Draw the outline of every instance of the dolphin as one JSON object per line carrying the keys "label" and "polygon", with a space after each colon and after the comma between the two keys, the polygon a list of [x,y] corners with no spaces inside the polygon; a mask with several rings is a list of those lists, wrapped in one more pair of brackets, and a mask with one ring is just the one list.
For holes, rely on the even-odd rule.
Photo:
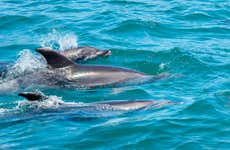
{"label": "dolphin", "polygon": [[[151,107],[152,106],[159,107],[167,105],[172,104],[172,102],[165,100],[156,100],[158,101],[150,100],[114,100],[110,101],[105,101],[89,103],[88,104],[83,106],[88,107],[93,108],[91,107],[105,106],[108,108],[114,109],[117,110],[125,110],[123,111],[131,110],[137,110]],[[23,93],[19,93],[18,95],[27,99],[27,100],[32,102],[37,101],[45,101],[49,99],[49,97],[41,93],[25,92]],[[59,105],[63,105],[68,106],[67,103],[59,102]],[[72,104],[69,108],[74,107]]]}
{"label": "dolphin", "polygon": [[[79,47],[68,49],[61,51],[60,52],[60,53],[68,58],[73,61],[79,61],[83,60],[84,61],[95,58],[100,56],[103,57],[111,55],[111,51],[109,50],[100,50],[93,47],[87,46],[83,46]],[[49,47],[43,47],[41,48],[37,48],[37,50],[53,50]]]}
{"label": "dolphin", "polygon": [[148,75],[144,73],[129,69],[111,66],[86,65],[83,65],[77,64],[72,61],[63,55],[55,51],[48,49],[36,49],[45,59],[48,65],[48,68],[54,72],[53,77],[57,74],[62,75],[61,79],[63,80],[58,83],[62,82],[65,85],[70,86],[88,88],[100,87],[109,86],[119,85],[124,83],[129,84],[137,84],[155,80],[163,77],[165,76],[161,74],[157,76]]}

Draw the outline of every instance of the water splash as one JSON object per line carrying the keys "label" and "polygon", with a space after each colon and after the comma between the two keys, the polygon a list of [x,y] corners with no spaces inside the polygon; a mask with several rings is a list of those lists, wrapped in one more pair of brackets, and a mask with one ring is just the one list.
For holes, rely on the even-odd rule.
{"label": "water splash", "polygon": [[164,70],[166,67],[167,63],[160,63],[159,65],[159,69],[162,70]]}
{"label": "water splash", "polygon": [[41,68],[45,68],[46,66],[46,64],[41,61],[41,59],[34,55],[30,50],[26,49],[24,49],[19,53],[19,57],[18,58],[13,65],[8,68],[5,76],[7,79],[11,79],[26,73],[29,72],[31,72]]}
{"label": "water splash", "polygon": [[23,100],[25,101],[19,101],[17,107],[16,105],[16,110],[23,111],[23,112],[26,111],[40,111],[46,109],[56,109],[61,106],[61,105],[65,103],[64,102],[60,97],[54,96],[49,96],[47,100],[43,101],[37,101],[31,102]]}
{"label": "water splash", "polygon": [[42,37],[40,42],[42,47],[51,47],[53,49],[57,49],[62,51],[66,49],[74,48],[78,47],[77,38],[77,36],[72,33],[65,33],[59,32],[54,29],[51,33],[47,33],[49,34],[47,35],[43,37]]}
{"label": "water splash", "polygon": [[3,74],[0,79],[0,94],[9,93],[15,92],[20,89],[20,86],[18,82],[17,78],[20,77],[24,76],[29,73],[34,72],[42,68],[46,68],[46,64],[40,58],[35,55],[28,49],[23,49],[19,54],[17,59],[13,64],[8,66],[6,70]]}

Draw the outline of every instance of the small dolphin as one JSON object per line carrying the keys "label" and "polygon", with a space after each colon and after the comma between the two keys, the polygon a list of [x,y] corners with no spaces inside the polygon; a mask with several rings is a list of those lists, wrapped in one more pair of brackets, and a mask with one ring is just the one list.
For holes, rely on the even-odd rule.
{"label": "small dolphin", "polygon": [[156,76],[147,75],[147,74],[133,70],[118,67],[108,66],[86,65],[82,65],[76,64],[72,61],[63,55],[55,51],[47,49],[37,49],[37,53],[38,52],[42,55],[43,55],[47,62],[49,68],[55,73],[62,73],[63,77],[62,79],[65,79],[65,81],[68,81],[69,86],[88,88],[99,87],[109,86],[113,86],[121,83],[136,84],[143,83],[143,82],[155,80],[163,77],[162,75]]}
{"label": "small dolphin", "polygon": [[[93,47],[87,46],[83,46],[81,47],[73,48],[62,51],[60,51],[60,53],[68,58],[73,61],[78,61],[82,60],[86,61],[86,60],[95,58],[101,56],[103,57],[111,55],[111,51],[109,50],[100,50]],[[52,50],[52,49],[48,47],[44,47],[42,48],[37,48],[37,51],[42,50]]]}
{"label": "small dolphin", "polygon": [[103,57],[111,55],[111,51],[109,50],[99,50],[93,47],[86,46],[80,47],[79,47],[65,50],[60,53],[62,54],[68,58],[75,61],[81,60],[85,60],[83,61],[90,59],[97,58],[95,57],[101,56]]}
{"label": "small dolphin", "polygon": [[[106,106],[113,109],[120,110],[125,110],[123,111],[132,110],[137,110],[147,108],[152,106],[159,107],[167,105],[172,103],[172,102],[164,100],[152,101],[154,100],[115,100],[111,101],[106,101],[90,103],[86,106],[94,107],[99,106]],[[44,101],[48,99],[49,97],[40,93],[26,92],[22,93],[17,94],[27,99],[29,101]],[[66,103],[59,103],[59,105],[63,105]]]}

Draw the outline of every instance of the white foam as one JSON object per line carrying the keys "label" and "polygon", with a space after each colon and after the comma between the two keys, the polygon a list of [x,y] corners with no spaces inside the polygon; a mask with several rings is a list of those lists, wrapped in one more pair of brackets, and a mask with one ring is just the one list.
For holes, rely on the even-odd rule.
{"label": "white foam", "polygon": [[44,68],[46,65],[28,49],[25,49],[20,52],[18,57],[14,64],[9,66],[4,74],[3,78],[1,78],[0,83],[0,93],[4,93],[6,92],[8,93],[17,91],[20,87],[18,83],[16,78],[23,75],[28,72],[34,71],[39,68]]}
{"label": "white foam", "polygon": [[19,57],[18,58],[13,65],[8,68],[7,70],[6,77],[11,79],[26,72],[30,72],[40,68],[45,68],[46,66],[46,64],[44,63],[29,50],[28,49],[24,49],[19,53]]}
{"label": "white foam", "polygon": [[56,49],[63,50],[72,48],[77,47],[78,47],[77,38],[77,36],[75,34],[71,33],[65,33],[59,32],[54,29],[53,30],[53,31],[47,35],[41,38],[40,44],[41,42],[41,47],[51,47],[52,49]]}
{"label": "white foam", "polygon": [[116,126],[127,121],[128,121],[128,119],[124,117],[122,118],[113,118],[103,123],[95,125],[94,127],[107,126]]}
{"label": "white foam", "polygon": [[17,80],[13,79],[11,80],[1,80],[0,87],[0,94],[9,93],[15,92],[20,88],[18,84]]}
{"label": "white foam", "polygon": [[3,113],[8,111],[8,109],[4,108],[0,108],[0,113]]}
{"label": "white foam", "polygon": [[16,107],[16,110],[23,111],[30,110],[31,112],[31,110],[35,111],[37,110],[52,109],[56,109],[61,106],[64,102],[60,97],[54,96],[49,96],[47,100],[41,101],[35,101],[31,102],[26,100],[22,101],[19,101]]}
{"label": "white foam", "polygon": [[166,68],[164,67],[168,64],[164,63],[160,63],[159,67],[161,71],[162,70]]}

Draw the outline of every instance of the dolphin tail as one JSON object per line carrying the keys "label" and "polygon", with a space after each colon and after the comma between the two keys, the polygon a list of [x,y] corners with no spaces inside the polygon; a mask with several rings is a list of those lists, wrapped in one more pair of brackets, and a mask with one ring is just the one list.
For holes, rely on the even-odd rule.
{"label": "dolphin tail", "polygon": [[19,93],[18,96],[21,96],[25,98],[29,101],[41,101],[47,99],[48,97],[40,93],[26,92],[22,92],[24,93]]}
{"label": "dolphin tail", "polygon": [[63,68],[69,66],[75,65],[75,63],[63,55],[51,49],[47,48],[37,48],[36,51],[40,53],[46,60],[49,66],[53,68]]}

